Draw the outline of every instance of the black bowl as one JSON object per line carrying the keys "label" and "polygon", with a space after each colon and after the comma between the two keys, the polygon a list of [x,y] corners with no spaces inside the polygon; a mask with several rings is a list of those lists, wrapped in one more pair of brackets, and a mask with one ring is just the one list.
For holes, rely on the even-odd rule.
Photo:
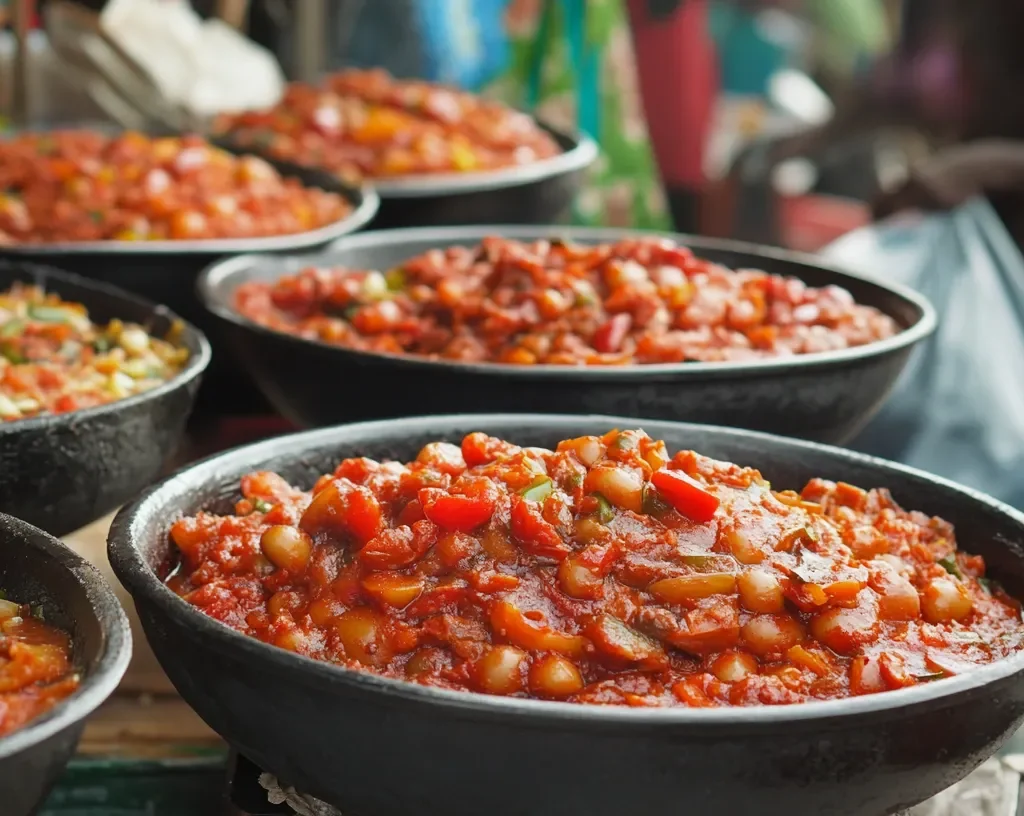
{"label": "black bowl", "polygon": [[0,797],[4,816],[26,816],[38,807],[75,751],[86,717],[112,694],[127,668],[131,654],[131,636],[128,620],[109,586],[93,566],[51,536],[15,518],[0,513],[0,586],[13,601],[42,605],[46,620],[72,635],[74,663],[82,678],[80,688],[45,714],[5,737],[0,737]]}
{"label": "black bowl", "polygon": [[[387,269],[430,248],[474,244],[489,233],[529,240],[556,235],[551,229],[497,226],[372,232],[343,239],[321,254],[296,258],[240,257],[221,262],[199,276],[199,295],[226,328],[223,334],[277,411],[300,426],[323,426],[351,420],[455,412],[514,412],[611,413],[743,427],[830,442],[849,440],[881,405],[907,361],[914,346],[933,332],[937,319],[928,301],[911,290],[829,267],[807,256],[727,241],[673,236],[702,256],[735,268],[754,268],[797,277],[816,287],[834,283],[849,289],[859,302],[878,307],[905,328],[899,335],[877,343],[841,351],[746,363],[692,363],[614,367],[522,366],[460,363],[353,351],[268,330],[241,316],[233,308],[233,292],[245,280],[270,280],[312,264]],[[590,229],[568,229],[556,234],[585,243],[615,240],[644,233]]]}
{"label": "black bowl", "polygon": [[776,489],[799,488],[812,476],[890,488],[898,502],[953,521],[964,549],[985,556],[992,574],[1019,597],[1024,590],[1024,515],[992,499],[920,472],[848,451],[745,431],[615,417],[535,415],[461,415],[366,423],[282,437],[213,457],[150,489],[116,517],[107,549],[114,571],[133,597],[145,632],[162,666],[185,700],[234,747],[281,780],[354,816],[414,813],[426,816],[561,816],[570,812],[601,816],[679,812],[726,814],[828,814],[832,816],[881,816],[922,801],[955,782],[996,751],[1024,717],[1024,653],[960,676],[897,691],[843,700],[761,708],[659,710],[561,704],[447,691],[383,678],[302,657],[244,636],[191,607],[162,584],[156,571],[174,557],[167,530],[176,518],[206,508],[225,512],[244,473],[268,468],[307,488],[345,456],[411,459],[428,440],[458,440],[478,429],[526,445],[551,446],[562,438],[639,425],[674,449],[691,447],[708,455],[760,467]]}
{"label": "black bowl", "polygon": [[[316,250],[368,223],[377,211],[379,200],[375,191],[346,186],[329,174],[281,162],[270,161],[284,175],[298,178],[305,186],[313,186],[341,194],[356,207],[350,215],[325,227],[299,234],[261,238],[142,242],[106,241],[28,245],[9,245],[0,247],[0,259],[47,264],[139,295],[154,303],[162,304],[209,333],[216,328],[195,296],[195,280],[200,271],[219,259],[242,253],[290,253]],[[268,408],[250,380],[235,368],[226,357],[217,354],[201,398],[200,411],[205,414],[249,413]]]}
{"label": "black bowl", "polygon": [[[60,537],[112,511],[158,475],[180,439],[210,357],[209,344],[199,331],[186,322],[180,341],[192,354],[185,368],[173,379],[150,391],[108,404],[67,413],[0,423],[0,512],[11,513]],[[156,306],[108,286],[32,264],[0,261],[0,292],[18,281],[38,284],[68,300],[84,303],[94,321],[102,323],[114,318],[139,323],[161,337],[181,318],[164,307]]]}
{"label": "black bowl", "polygon": [[374,180],[374,186],[381,199],[380,208],[373,222],[373,229],[450,226],[493,223],[545,225],[564,222],[581,187],[587,168],[598,158],[597,144],[587,135],[565,133],[542,123],[537,124],[553,136],[563,153],[528,165],[482,173],[469,173]]}

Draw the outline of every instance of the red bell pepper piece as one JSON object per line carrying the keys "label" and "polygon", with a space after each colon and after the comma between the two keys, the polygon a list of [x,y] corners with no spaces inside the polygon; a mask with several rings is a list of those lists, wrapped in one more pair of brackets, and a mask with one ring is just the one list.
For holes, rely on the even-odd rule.
{"label": "red bell pepper piece", "polygon": [[632,324],[632,316],[627,313],[619,313],[610,318],[596,330],[593,339],[593,348],[600,353],[615,353],[619,350]]}
{"label": "red bell pepper piece", "polygon": [[445,490],[438,488],[425,488],[420,490],[418,496],[425,516],[433,523],[446,530],[464,532],[470,532],[484,524],[491,518],[495,507],[495,502],[492,496],[485,493],[473,496],[447,494]]}
{"label": "red bell pepper piece", "polygon": [[677,511],[691,520],[702,523],[712,519],[720,503],[719,499],[682,471],[663,469],[654,472],[651,480],[659,495]]}

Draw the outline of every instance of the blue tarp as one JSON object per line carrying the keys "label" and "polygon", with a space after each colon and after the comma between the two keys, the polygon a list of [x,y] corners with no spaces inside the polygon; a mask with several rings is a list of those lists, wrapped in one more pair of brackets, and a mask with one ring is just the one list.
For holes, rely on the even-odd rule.
{"label": "blue tarp", "polygon": [[1024,508],[1024,258],[989,203],[977,199],[951,213],[918,218],[870,227],[845,236],[824,251],[826,258],[871,275],[909,285],[929,298],[939,313],[939,329],[914,358],[882,410],[850,447],[929,471],[983,491],[1017,507]]}

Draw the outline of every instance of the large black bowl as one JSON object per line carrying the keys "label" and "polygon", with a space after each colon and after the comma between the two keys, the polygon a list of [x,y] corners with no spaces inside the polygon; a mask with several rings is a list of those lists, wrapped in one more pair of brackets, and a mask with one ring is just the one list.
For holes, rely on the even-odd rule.
{"label": "large black bowl", "polygon": [[[66,413],[0,423],[0,512],[7,512],[59,536],[79,528],[114,509],[157,476],[179,441],[210,358],[209,344],[199,331],[185,322],[180,341],[192,354],[185,368],[171,380],[150,391],[101,406]],[[0,292],[18,281],[38,284],[68,300],[83,303],[96,323],[116,318],[146,326],[155,336],[163,336],[180,319],[172,312],[105,285],[36,265],[0,261]]]}
{"label": "large black bowl", "polygon": [[131,653],[131,636],[128,621],[112,591],[95,568],[53,537],[18,519],[0,513],[0,586],[13,601],[42,605],[46,620],[71,634],[74,663],[82,678],[79,689],[44,715],[6,737],[0,737],[0,811],[6,816],[28,816],[42,801],[75,751],[86,717],[113,692],[127,668]]}
{"label": "large black bowl", "polygon": [[387,269],[432,247],[474,244],[489,233],[529,240],[557,235],[587,243],[614,240],[643,233],[590,229],[499,227],[398,230],[349,236],[318,255],[292,258],[237,257],[205,270],[198,282],[200,297],[226,328],[223,334],[272,404],[284,415],[301,426],[323,426],[343,421],[436,413],[556,411],[566,413],[598,412],[729,425],[831,442],[847,441],[881,405],[916,345],[935,329],[935,312],[923,297],[907,289],[833,268],[807,256],[727,241],[675,236],[701,256],[737,268],[760,268],[769,272],[795,276],[814,286],[837,284],[850,290],[857,300],[890,314],[905,330],[888,340],[842,351],[746,363],[692,363],[615,367],[521,366],[459,363],[355,351],[273,332],[239,315],[233,307],[233,292],[248,280],[272,280],[311,264]]}
{"label": "large black bowl", "polygon": [[238,478],[251,470],[270,469],[305,487],[345,456],[409,459],[429,440],[459,441],[467,432],[482,430],[524,445],[550,446],[567,437],[639,425],[674,449],[691,447],[708,455],[760,467],[776,489],[799,488],[812,476],[889,488],[902,504],[954,522],[963,548],[984,556],[992,574],[1019,598],[1024,591],[1024,515],[991,499],[920,472],[835,448],[737,430],[613,417],[461,415],[366,423],[282,437],[213,457],[150,489],[116,517],[108,542],[113,570],[134,598],[144,630],[162,666],[185,700],[234,747],[286,783],[334,805],[350,816],[392,816],[403,812],[435,816],[541,816],[673,813],[881,816],[924,800],[962,777],[997,749],[1024,718],[1024,653],[951,679],[871,696],[777,707],[656,710],[574,705],[453,692],[410,684],[307,659],[242,635],[188,605],[162,584],[157,571],[175,556],[167,534],[174,519],[208,507],[223,512],[237,496]]}
{"label": "large black bowl", "polygon": [[[7,245],[0,247],[0,259],[47,264],[139,295],[154,303],[162,304],[209,333],[211,322],[195,295],[195,280],[200,271],[219,259],[242,253],[291,253],[316,250],[368,223],[377,211],[379,200],[374,190],[349,187],[323,172],[286,163],[270,161],[284,175],[297,178],[304,184],[338,193],[351,202],[355,209],[346,217],[322,228],[298,234],[260,238],[133,242],[105,241],[27,245]],[[246,413],[267,407],[249,379],[236,369],[227,358],[217,354],[202,394],[200,410],[205,414]]]}
{"label": "large black bowl", "polygon": [[380,196],[380,208],[373,222],[374,229],[465,225],[493,223],[546,225],[561,222],[567,218],[584,178],[585,172],[598,156],[597,144],[587,135],[565,133],[542,123],[537,123],[554,137],[563,153],[528,165],[482,173],[468,173],[375,180],[374,186]]}

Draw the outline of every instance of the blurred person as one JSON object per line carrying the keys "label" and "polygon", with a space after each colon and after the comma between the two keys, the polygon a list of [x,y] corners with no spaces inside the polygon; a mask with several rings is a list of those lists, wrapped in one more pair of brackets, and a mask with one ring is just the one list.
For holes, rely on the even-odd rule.
{"label": "blurred person", "polygon": [[[770,9],[781,9],[806,18],[814,28],[816,53],[827,77],[852,73],[865,60],[883,52],[889,41],[883,0],[667,0],[628,0],[629,18],[646,121],[675,229],[685,232],[699,232],[699,209],[706,183],[704,165],[723,71],[743,75],[736,61],[742,61],[753,45],[760,45],[759,14]],[[771,73],[782,65],[764,58],[750,67],[761,78],[751,86],[747,76],[748,91],[765,96]],[[742,50],[729,49],[731,37],[739,38]],[[726,30],[713,31],[716,22]],[[733,61],[726,65],[719,64],[724,58]]]}
{"label": "blurred person", "polygon": [[718,67],[715,46],[709,31],[709,0],[628,0],[628,11],[646,120],[673,223],[678,232],[699,232],[699,203],[705,180],[704,160],[718,89]]}
{"label": "blurred person", "polygon": [[825,125],[774,145],[772,160],[815,153],[883,128],[907,128],[926,136],[934,150],[930,156],[911,168],[908,179],[882,195],[874,207],[877,218],[905,208],[950,209],[979,193],[990,197],[1019,243],[1024,242],[1024,99],[1018,89],[1024,78],[1024,51],[1019,44],[1024,27],[1024,4],[1017,0],[903,0],[900,36],[893,53],[880,61],[837,102],[835,117]]}

